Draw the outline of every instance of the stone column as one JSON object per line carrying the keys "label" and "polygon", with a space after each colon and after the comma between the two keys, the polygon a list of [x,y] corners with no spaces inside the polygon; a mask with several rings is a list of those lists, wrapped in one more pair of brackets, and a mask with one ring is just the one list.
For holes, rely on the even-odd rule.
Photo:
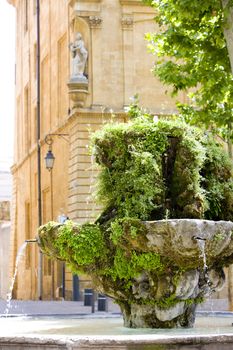
{"label": "stone column", "polygon": [[133,16],[131,15],[124,15],[121,21],[122,25],[123,41],[123,52],[124,74],[124,106],[127,106],[129,104],[129,100],[132,94],[132,91],[134,91],[133,85],[134,70],[134,66],[133,61],[134,63],[133,54]]}
{"label": "stone column", "polygon": [[[88,21],[89,21],[90,31],[90,39],[91,55],[89,56],[90,60],[91,71],[90,73],[92,77],[91,80],[91,87],[90,85],[92,99],[91,100],[91,106],[95,108],[95,106],[99,104],[98,97],[100,89],[100,86],[102,86],[102,72],[99,59],[100,58],[102,53],[101,50],[101,39],[100,30],[102,27],[102,19],[100,16],[94,15],[90,15]],[[96,78],[94,77],[98,77],[98,79]]]}

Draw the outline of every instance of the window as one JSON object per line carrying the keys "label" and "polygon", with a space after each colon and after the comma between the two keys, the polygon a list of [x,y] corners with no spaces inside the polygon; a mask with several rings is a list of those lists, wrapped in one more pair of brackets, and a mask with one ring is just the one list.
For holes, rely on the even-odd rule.
{"label": "window", "polygon": [[37,79],[37,43],[34,44],[33,61],[33,68],[34,78]]}
{"label": "window", "polygon": [[37,106],[35,106],[34,109],[34,118],[33,133],[33,139],[34,143],[37,143]]}
{"label": "window", "polygon": [[29,90],[27,85],[24,90],[24,133],[25,141],[24,139],[25,150],[24,150],[26,154],[29,150],[29,149],[31,142],[31,135],[30,124],[29,105]]}
{"label": "window", "polygon": [[33,14],[36,15],[37,11],[37,0],[33,0]]}
{"label": "window", "polygon": [[27,32],[28,30],[28,0],[24,0],[24,31]]}
{"label": "window", "polygon": [[52,262],[50,258],[48,258],[45,254],[43,257],[43,263],[44,275],[47,276],[51,276],[52,274]]}
{"label": "window", "polygon": [[[25,204],[25,240],[27,240],[31,238],[31,216],[30,207],[30,203],[27,201]],[[31,267],[31,247],[28,246],[26,250],[25,263],[25,268],[28,269]]]}
{"label": "window", "polygon": [[21,101],[20,96],[18,96],[17,101],[17,105],[16,112],[17,110],[16,126],[15,130],[17,130],[16,134],[17,154],[17,160],[19,160],[21,155],[21,140],[23,136],[22,128],[21,111],[20,109],[21,105]]}
{"label": "window", "polygon": [[69,101],[68,103],[67,79],[69,67],[68,66],[68,59],[67,55],[68,53],[67,46],[68,48],[67,40],[67,36],[65,35],[64,34],[58,42],[58,72],[58,115],[59,119],[66,118],[68,107]]}
{"label": "window", "polygon": [[[51,193],[48,187],[42,192],[43,208],[43,223],[44,223],[48,222],[51,218]],[[44,276],[51,276],[52,272],[52,261],[48,257],[44,256],[43,261]]]}

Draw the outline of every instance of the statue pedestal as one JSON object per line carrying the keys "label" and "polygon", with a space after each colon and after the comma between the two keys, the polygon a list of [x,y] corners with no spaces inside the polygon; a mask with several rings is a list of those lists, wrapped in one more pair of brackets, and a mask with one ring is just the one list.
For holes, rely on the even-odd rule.
{"label": "statue pedestal", "polygon": [[88,92],[88,80],[87,80],[84,75],[83,77],[73,78],[70,79],[67,84],[68,85],[69,93],[70,97],[74,104],[73,107],[73,109],[78,108],[83,108],[85,104]]}

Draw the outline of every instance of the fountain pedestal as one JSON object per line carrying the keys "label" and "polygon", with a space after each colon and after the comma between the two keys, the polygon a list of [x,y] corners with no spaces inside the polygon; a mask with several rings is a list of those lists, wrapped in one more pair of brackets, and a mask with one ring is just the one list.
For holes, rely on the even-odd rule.
{"label": "fountain pedestal", "polygon": [[189,328],[193,327],[195,320],[195,315],[196,305],[185,305],[185,302],[183,301],[168,309],[162,309],[154,305],[144,305],[132,304],[130,308],[129,312],[122,307],[123,316],[124,320],[124,326],[130,328],[179,328],[183,327],[185,328]]}

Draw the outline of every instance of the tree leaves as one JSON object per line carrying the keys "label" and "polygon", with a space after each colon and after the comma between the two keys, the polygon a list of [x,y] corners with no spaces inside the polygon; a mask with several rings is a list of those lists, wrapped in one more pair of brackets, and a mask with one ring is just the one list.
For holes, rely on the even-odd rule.
{"label": "tree leaves", "polygon": [[[226,13],[222,8],[221,0],[209,0],[202,2],[198,0],[150,0],[145,2],[154,7],[157,15],[155,19],[160,26],[160,31],[157,33],[151,33],[146,35],[149,45],[150,50],[154,53],[155,57],[154,74],[158,76],[163,83],[172,87],[172,96],[176,95],[180,91],[185,91],[189,98],[189,105],[182,104],[179,100],[177,105],[179,110],[190,123],[197,124],[203,124],[209,128],[216,129],[216,132],[221,132],[223,137],[233,137],[232,130],[229,126],[232,122],[233,118],[233,80],[227,47],[224,35],[224,27],[226,20]],[[184,114],[188,111],[188,115]]]}

